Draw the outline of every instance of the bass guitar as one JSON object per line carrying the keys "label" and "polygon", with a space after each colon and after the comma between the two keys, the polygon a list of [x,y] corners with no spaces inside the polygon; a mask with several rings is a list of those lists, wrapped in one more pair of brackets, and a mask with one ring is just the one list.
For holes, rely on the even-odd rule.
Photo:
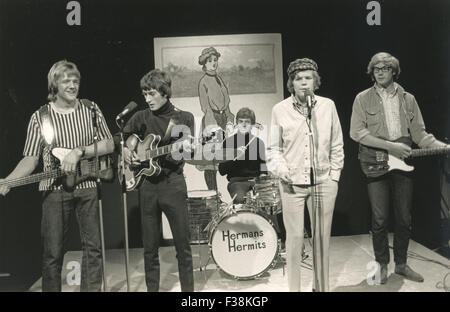
{"label": "bass guitar", "polygon": [[[359,152],[359,157],[362,170],[367,177],[379,177],[393,170],[399,170],[407,172],[413,171],[414,167],[408,164],[403,160],[400,159],[389,153],[385,150],[366,146],[361,144]],[[409,158],[421,157],[435,155],[450,154],[450,147],[445,147],[424,149],[413,149]],[[411,143],[411,139],[404,137],[394,141],[410,145]]]}
{"label": "bass guitar", "polygon": [[[111,181],[114,177],[114,173],[112,165],[113,161],[110,155],[100,156],[97,163],[95,158],[87,159],[81,159],[78,164],[75,172],[71,173],[62,171],[59,167],[51,170],[40,173],[34,174],[22,178],[6,179],[0,182],[0,186],[6,185],[12,188],[20,186],[39,182],[48,179],[59,179],[65,191],[71,192],[74,190],[76,185],[88,180],[94,180],[97,178],[96,173],[98,168],[98,177],[103,181]],[[61,148],[53,148],[51,152],[54,157],[61,163],[65,156],[71,152],[71,149]]]}

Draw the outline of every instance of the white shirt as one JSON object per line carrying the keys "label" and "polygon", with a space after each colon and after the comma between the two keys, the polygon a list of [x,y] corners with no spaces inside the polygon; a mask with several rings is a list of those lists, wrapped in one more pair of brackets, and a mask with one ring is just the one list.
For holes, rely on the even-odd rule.
{"label": "white shirt", "polygon": [[[275,175],[279,175],[284,172],[288,172],[293,184],[302,185],[310,185],[310,169],[311,165],[310,156],[310,144],[308,135],[309,131],[307,123],[307,118],[299,112],[293,107],[294,97],[292,96],[275,105],[272,110],[272,115],[271,138],[269,146],[268,159],[269,160],[268,167]],[[326,181],[330,176],[335,182],[339,180],[344,163],[343,137],[339,119],[334,102],[330,99],[315,95],[316,103],[312,111],[312,126],[314,145],[314,164],[316,171],[316,182],[319,183]]]}

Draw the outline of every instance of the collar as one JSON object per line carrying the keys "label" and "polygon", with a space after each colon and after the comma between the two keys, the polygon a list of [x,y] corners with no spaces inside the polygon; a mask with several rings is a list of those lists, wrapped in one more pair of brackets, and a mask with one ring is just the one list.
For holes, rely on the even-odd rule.
{"label": "collar", "polygon": [[387,94],[392,96],[396,94],[399,88],[399,85],[395,82],[394,82],[387,88],[380,87],[375,81],[374,86],[375,90],[379,93],[383,94]]}
{"label": "collar", "polygon": [[79,103],[79,99],[77,99],[73,107],[67,108],[61,108],[56,105],[55,102],[52,101],[50,102],[49,103],[52,109],[56,112],[60,114],[68,114],[72,113],[77,110],[80,104]]}
{"label": "collar", "polygon": [[291,95],[292,105],[294,109],[295,110],[302,115],[306,117],[308,116],[308,109],[307,105],[303,105],[297,101],[297,100],[294,95]]}
{"label": "collar", "polygon": [[157,110],[156,111],[152,111],[153,114],[157,116],[165,115],[171,113],[173,110],[174,112],[174,105],[169,101],[171,100],[167,100],[167,102],[161,107]]}
{"label": "collar", "polygon": [[217,76],[217,71],[213,70],[206,70],[205,73],[206,75],[211,76]]}
{"label": "collar", "polygon": [[306,103],[302,103],[298,101],[296,97],[295,98],[294,94],[291,94],[291,98],[294,106],[305,107],[308,105]]}

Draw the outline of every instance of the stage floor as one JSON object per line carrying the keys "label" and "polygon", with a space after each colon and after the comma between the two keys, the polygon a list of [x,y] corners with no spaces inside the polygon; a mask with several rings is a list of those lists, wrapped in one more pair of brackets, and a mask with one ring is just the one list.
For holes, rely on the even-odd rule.
{"label": "stage floor", "polygon": [[[444,291],[442,285],[445,276],[450,270],[434,261],[450,266],[450,260],[411,240],[410,242],[408,264],[415,270],[423,275],[425,280],[422,284],[406,280],[394,273],[392,249],[388,283],[384,285],[369,285],[366,278],[373,270],[369,263],[373,260],[373,253],[370,235],[348,236],[332,237],[330,245],[330,290],[336,292],[421,292]],[[209,258],[209,247],[205,245],[192,245],[194,267],[195,291],[204,292],[283,292],[288,291],[284,265],[281,261],[257,279],[243,281],[233,279],[220,271],[211,259],[205,270],[200,270],[200,261],[204,267]],[[160,292],[172,292],[181,291],[178,276],[178,270],[174,247],[160,247],[161,281]],[[126,291],[124,250],[106,250],[106,267],[108,291],[116,292],[121,291]],[[130,249],[130,292],[141,292],[146,291],[143,255],[143,249]],[[67,284],[67,276],[72,277],[75,270],[67,267],[81,261],[81,251],[72,251],[65,254],[63,270],[63,291],[68,292],[79,291],[79,286]],[[309,292],[312,286],[311,255],[311,246],[307,241],[306,246],[306,253],[309,257],[305,259],[302,268],[302,291]],[[31,286],[30,291],[37,292],[41,291],[41,278]],[[389,243],[392,247],[392,236]],[[450,281],[448,276],[446,282]]]}

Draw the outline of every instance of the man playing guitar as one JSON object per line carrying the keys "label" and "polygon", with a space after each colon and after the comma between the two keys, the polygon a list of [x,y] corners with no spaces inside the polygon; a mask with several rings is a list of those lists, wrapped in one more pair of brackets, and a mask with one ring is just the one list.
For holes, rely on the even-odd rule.
{"label": "man playing guitar", "polygon": [[[42,156],[44,168],[44,172],[52,170],[55,165],[51,150],[55,147],[60,147],[71,150],[63,158],[60,164],[62,171],[69,173],[76,172],[80,159],[94,157],[96,149],[99,156],[112,153],[114,149],[112,137],[103,116],[96,104],[86,100],[77,99],[80,83],[80,73],[74,63],[63,60],[56,63],[52,66],[48,74],[49,103],[43,106],[32,115],[28,128],[23,157],[14,170],[4,179],[0,180],[0,195],[6,195],[11,187],[3,182],[28,176],[34,171]],[[43,194],[41,233],[43,240],[42,291],[61,291],[61,271],[63,263],[65,234],[67,230],[71,211],[75,210],[79,225],[83,253],[81,279],[81,291],[97,291],[101,290],[102,274],[102,261],[96,183],[92,181],[85,181],[75,186],[75,190],[71,192],[64,191],[57,179],[43,179],[38,187]],[[94,130],[92,116],[93,109],[97,115],[98,140],[96,148],[94,144]]]}
{"label": "man playing guitar", "polygon": [[[139,194],[142,216],[142,232],[144,248],[144,259],[147,290],[155,292],[159,290],[160,278],[160,270],[158,253],[161,230],[161,212],[165,213],[169,222],[172,233],[177,254],[181,292],[194,292],[193,267],[189,236],[189,229],[187,199],[187,188],[183,172],[184,160],[172,156],[173,154],[165,154],[158,159],[156,174],[146,177],[139,187]],[[180,139],[179,135],[188,136],[194,132],[194,118],[191,113],[179,110],[169,101],[172,93],[171,80],[167,72],[156,69],[146,74],[140,81],[142,92],[148,105],[147,109],[139,111],[132,116],[125,125],[123,131],[127,146],[124,150],[124,159],[127,165],[138,164],[144,160],[139,158],[135,150],[137,140],[133,138],[137,135],[141,140],[150,136],[158,136],[162,138],[160,146],[167,146]],[[183,145],[184,151],[190,153],[190,144]]]}
{"label": "man playing guitar", "polygon": [[403,171],[395,170],[380,175],[379,172],[386,169],[381,163],[386,160],[388,153],[399,159],[407,158],[412,154],[411,140],[422,148],[438,148],[447,146],[432,135],[426,132],[424,122],[418,105],[413,95],[407,92],[396,82],[400,73],[399,60],[388,53],[381,52],[374,55],[369,63],[367,72],[375,82],[374,86],[359,93],[354,100],[351,120],[350,135],[353,140],[360,143],[360,151],[359,156],[363,170],[367,176],[368,193],[372,211],[372,235],[374,251],[376,260],[380,265],[380,283],[385,284],[387,280],[389,257],[388,228],[389,205],[392,198],[396,220],[394,242],[395,273],[417,282],[422,282],[424,278],[407,265],[407,252],[411,229],[411,213],[413,184],[411,174]]}

